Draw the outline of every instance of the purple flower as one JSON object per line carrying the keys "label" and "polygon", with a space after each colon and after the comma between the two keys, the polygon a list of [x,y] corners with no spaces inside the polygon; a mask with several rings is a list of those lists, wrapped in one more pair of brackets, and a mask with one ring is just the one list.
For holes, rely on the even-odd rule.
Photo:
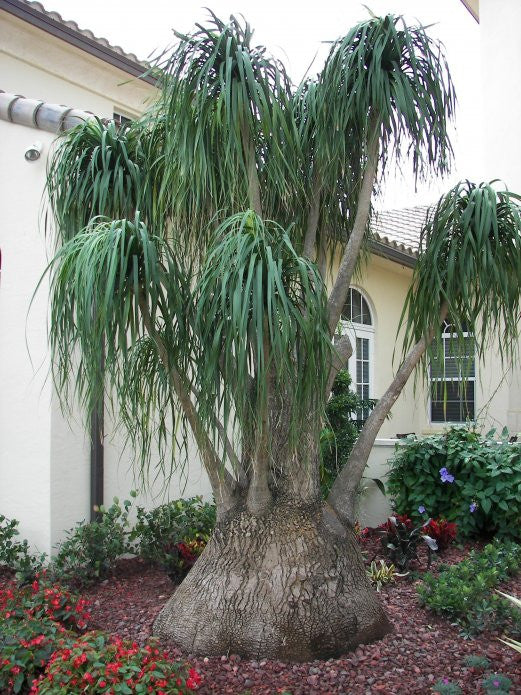
{"label": "purple flower", "polygon": [[453,483],[454,481],[454,476],[448,471],[446,467],[444,467],[439,470],[441,481],[444,482]]}
{"label": "purple flower", "polygon": [[422,505],[421,504],[418,508],[418,512],[421,514],[424,514],[426,510],[426,508]]}
{"label": "purple flower", "polygon": [[500,684],[500,681],[496,679],[494,680],[493,681],[493,685],[498,688],[499,688]]}
{"label": "purple flower", "polygon": [[469,507],[469,511],[472,513],[474,513],[476,511],[477,507],[478,506],[476,502],[472,502]]}

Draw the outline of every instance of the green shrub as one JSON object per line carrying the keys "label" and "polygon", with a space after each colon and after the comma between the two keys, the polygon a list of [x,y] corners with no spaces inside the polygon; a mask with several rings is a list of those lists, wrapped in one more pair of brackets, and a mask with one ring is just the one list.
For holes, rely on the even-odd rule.
{"label": "green shrub", "polygon": [[31,586],[5,588],[0,590],[0,692],[5,693],[27,692],[32,680],[42,673],[54,650],[71,642],[73,634],[65,628],[78,629],[85,627],[88,617],[87,602],[56,585],[49,585],[41,578],[35,580]]}
{"label": "green shrub", "polygon": [[130,539],[135,542],[135,552],[146,560],[162,567],[175,579],[181,577],[191,567],[209,539],[215,525],[216,513],[215,505],[204,502],[200,496],[187,499],[178,499],[147,512],[139,506],[137,512],[137,522],[130,535]]}
{"label": "green shrub", "polygon": [[128,499],[123,502],[123,509],[120,505],[118,498],[114,498],[113,504],[107,509],[103,506],[99,508],[100,517],[98,521],[87,523],[83,521],[78,523],[76,527],[67,532],[66,539],[58,547],[58,552],[52,563],[52,572],[61,581],[76,584],[81,586],[106,576],[114,566],[117,559],[130,550],[129,541],[129,532],[128,513],[131,503]]}
{"label": "green shrub", "polygon": [[399,514],[408,514],[417,521],[421,518],[420,508],[430,517],[441,517],[458,523],[458,532],[465,536],[474,536],[480,534],[493,534],[515,540],[521,539],[521,444],[511,444],[506,441],[484,439],[474,430],[462,427],[454,427],[441,434],[419,439],[410,436],[402,445],[397,446],[388,480],[387,490],[393,499],[395,511]]}
{"label": "green shrub", "polygon": [[135,693],[149,693],[153,695],[183,695],[194,690],[200,681],[200,676],[196,671],[179,662],[173,662],[166,652],[161,653],[154,643],[141,648],[135,643],[124,642],[118,638],[111,638],[103,632],[92,632],[79,637],[71,644],[55,652],[49,662],[44,674],[34,684],[30,695],[66,695],[70,693],[88,693],[92,695],[100,695],[106,693],[119,693],[123,695],[131,695]]}
{"label": "green shrub", "polygon": [[499,543],[488,544],[480,553],[472,551],[466,559],[441,571],[438,576],[428,573],[424,575],[423,581],[418,588],[420,602],[430,610],[449,619],[463,628],[466,634],[475,634],[488,629],[501,629],[512,623],[519,625],[521,615],[504,599],[492,591],[497,585],[518,573],[521,568],[521,546],[511,542]]}
{"label": "green shrub", "polygon": [[16,520],[10,520],[0,514],[0,567],[3,566],[7,567],[16,573],[17,579],[20,583],[30,583],[41,569],[46,558],[46,554],[36,555],[32,554],[29,549],[29,545],[27,540],[20,541],[18,538],[19,534],[18,528],[19,522]]}
{"label": "green shrub", "polygon": [[36,618],[26,617],[22,619],[8,618],[3,617],[0,631],[0,693],[14,693],[27,692],[34,679],[41,675],[52,654],[59,648],[71,644],[72,636],[59,624],[47,618]]}
{"label": "green shrub", "polygon": [[320,440],[322,460],[320,471],[321,484],[323,495],[326,496],[338,474],[346,462],[359,432],[359,427],[354,416],[363,409],[370,410],[376,402],[372,399],[365,401],[360,398],[357,393],[351,390],[351,377],[348,371],[344,369],[339,371],[335,379],[332,389],[332,394],[326,406],[326,413],[328,426],[322,430]]}

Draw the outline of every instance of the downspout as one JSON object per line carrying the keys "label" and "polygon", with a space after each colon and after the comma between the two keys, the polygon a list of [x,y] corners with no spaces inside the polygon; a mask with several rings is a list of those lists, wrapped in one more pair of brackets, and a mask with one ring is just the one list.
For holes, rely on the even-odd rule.
{"label": "downspout", "polygon": [[[27,98],[0,90],[0,119],[9,122],[58,134],[66,131],[86,121],[95,117],[92,113],[60,105]],[[99,508],[103,503],[104,469],[104,404],[102,398],[91,414],[90,451],[90,520],[94,521],[100,516],[95,509]]]}

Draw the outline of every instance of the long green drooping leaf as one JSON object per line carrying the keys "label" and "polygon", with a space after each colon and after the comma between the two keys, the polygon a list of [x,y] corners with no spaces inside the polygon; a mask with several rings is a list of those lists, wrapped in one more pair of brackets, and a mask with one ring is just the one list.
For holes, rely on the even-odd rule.
{"label": "long green drooping leaf", "polygon": [[211,246],[195,291],[196,307],[195,330],[199,341],[200,355],[197,365],[197,384],[201,414],[209,429],[213,432],[212,415],[218,409],[224,413],[225,424],[237,424],[245,431],[258,430],[269,388],[286,393],[287,411],[291,413],[290,434],[296,435],[299,424],[315,409],[323,407],[321,395],[328,375],[332,348],[327,328],[326,299],[323,283],[314,265],[296,253],[285,230],[274,222],[264,221],[251,210],[228,218],[218,229],[214,242]]}
{"label": "long green drooping leaf", "polygon": [[[447,302],[449,319],[458,342],[456,354],[466,356],[464,332],[468,331],[474,334],[477,353],[483,359],[485,348],[496,338],[501,358],[513,359],[518,352],[521,285],[521,197],[506,190],[496,190],[495,182],[476,184],[463,180],[441,198],[429,216],[422,234],[419,259],[414,272],[413,283],[408,293],[401,320],[405,328],[404,352],[418,340],[434,331],[435,339],[440,337],[441,327],[439,318],[440,306],[443,301]],[[427,358],[436,357],[432,350],[442,345],[441,340],[435,340],[427,352]]]}
{"label": "long green drooping leaf", "polygon": [[281,63],[269,57],[264,48],[252,45],[252,32],[247,22],[243,27],[233,16],[227,25],[212,14],[208,27],[197,25],[197,31],[190,35],[176,34],[180,41],[171,56],[161,62],[164,78],[158,107],[164,115],[165,156],[167,161],[161,192],[171,212],[174,227],[191,253],[203,251],[213,231],[211,224],[252,205],[248,195],[248,168],[253,155],[261,185],[261,199],[264,216],[278,215],[288,219],[288,200],[294,200],[297,191],[302,192],[301,179],[294,162],[299,153],[298,134],[292,117],[290,85]]}
{"label": "long green drooping leaf", "polygon": [[308,169],[308,176],[317,183],[322,197],[321,229],[347,239],[355,215],[358,191],[365,162],[370,123],[377,123],[380,142],[380,175],[384,172],[392,152],[397,162],[406,153],[411,155],[414,176],[424,176],[428,173],[445,174],[449,167],[452,152],[447,124],[454,115],[455,93],[440,43],[428,36],[423,26],[407,26],[402,17],[388,15],[382,18],[374,17],[358,24],[343,37],[333,43],[324,68],[318,78],[304,83],[295,95],[296,105],[303,149],[313,166]]}
{"label": "long green drooping leaf", "polygon": [[58,143],[49,164],[47,176],[47,189],[56,228],[56,242],[63,243],[84,230],[93,218],[100,215],[112,219],[133,218],[137,211],[141,211],[141,219],[147,219],[147,212],[151,207],[152,192],[147,182],[148,170],[152,165],[143,147],[143,125],[139,122],[133,122],[121,128],[112,121],[105,123],[98,118],[85,122],[66,134]]}
{"label": "long green drooping leaf", "polygon": [[[189,357],[184,349],[191,343],[187,333],[187,308],[190,304],[189,286],[164,240],[151,236],[138,215],[134,220],[96,221],[61,247],[45,272],[50,274],[50,293],[51,301],[49,334],[54,382],[65,406],[71,403],[73,394],[88,415],[102,395],[119,398],[123,421],[134,445],[139,442],[145,463],[149,456],[152,431],[160,437],[161,461],[167,449],[166,436],[166,415],[161,411],[156,421],[151,415],[153,410],[169,408],[169,417],[173,417],[174,396],[167,388],[168,370],[174,366],[184,374],[189,374]],[[140,302],[146,303],[153,334],[157,331],[168,350],[170,364],[161,364],[156,351],[144,337],[145,330]]]}

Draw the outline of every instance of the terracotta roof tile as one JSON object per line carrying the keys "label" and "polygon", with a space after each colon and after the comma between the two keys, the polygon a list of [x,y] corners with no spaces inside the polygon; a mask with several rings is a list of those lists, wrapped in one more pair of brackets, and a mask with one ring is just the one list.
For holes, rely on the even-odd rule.
{"label": "terracotta roof tile", "polygon": [[64,20],[58,12],[54,11],[46,10],[44,6],[39,2],[28,0],[20,0],[21,3],[40,13],[46,17],[89,39],[129,60],[148,68],[149,66],[146,62],[141,60],[133,53],[126,52],[122,47],[112,44],[105,38],[95,36],[93,32],[87,29],[81,29],[75,21],[71,20]]}
{"label": "terracotta roof tile", "polygon": [[413,256],[417,256],[421,232],[430,206],[425,206],[380,211],[374,214],[370,224],[373,236],[376,240]]}

